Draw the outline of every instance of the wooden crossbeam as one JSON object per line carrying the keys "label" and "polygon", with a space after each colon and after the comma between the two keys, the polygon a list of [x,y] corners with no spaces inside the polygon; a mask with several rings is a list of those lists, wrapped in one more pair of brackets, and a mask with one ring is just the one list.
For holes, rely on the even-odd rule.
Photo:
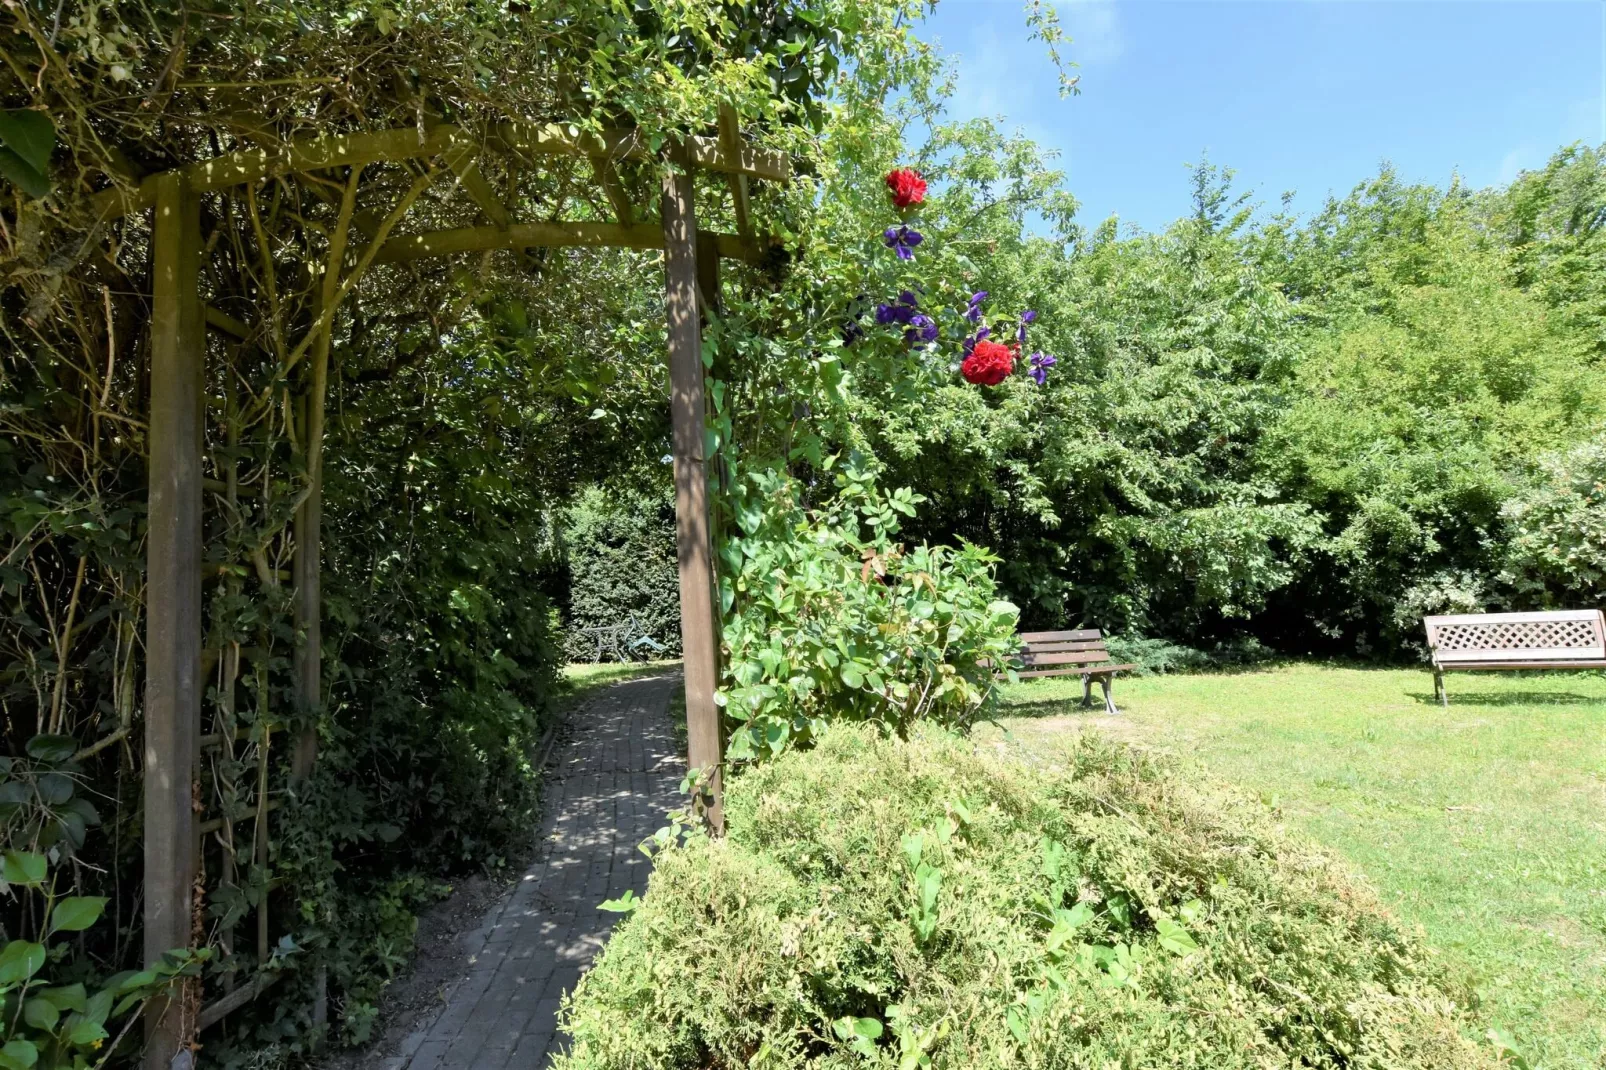
{"label": "wooden crossbeam", "polygon": [[[293,141],[277,147],[245,149],[175,169],[195,192],[207,192],[287,174],[345,166],[439,156],[453,149],[482,148],[481,138],[458,127],[443,124],[422,134],[414,127],[336,135]],[[654,155],[637,132],[614,132],[599,136],[570,134],[568,127],[557,124],[502,123],[495,128],[495,140],[507,148],[527,153],[644,159]],[[756,150],[746,145],[731,153],[716,139],[691,137],[686,152],[693,165],[708,170],[784,182],[790,175],[790,160],[783,154]],[[109,219],[151,207],[155,203],[157,175],[152,175],[132,191],[113,189],[95,194],[91,203],[100,218]]]}
{"label": "wooden crossbeam", "polygon": [[[574,223],[514,223],[510,227],[481,226],[394,237],[387,240],[374,256],[373,263],[398,263],[440,255],[491,250],[545,247],[617,247],[659,251],[665,246],[662,227],[652,224]],[[753,262],[758,258],[758,250],[734,235],[714,234],[720,257]]]}

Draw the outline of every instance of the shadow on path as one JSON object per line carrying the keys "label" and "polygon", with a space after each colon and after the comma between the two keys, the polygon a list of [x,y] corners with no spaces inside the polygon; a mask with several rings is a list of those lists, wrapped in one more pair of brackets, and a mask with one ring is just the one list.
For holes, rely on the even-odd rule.
{"label": "shadow on path", "polygon": [[505,1067],[540,1068],[554,1044],[557,1011],[563,992],[571,990],[603,944],[616,915],[598,910],[598,904],[629,889],[644,893],[650,864],[637,845],[665,824],[667,811],[677,805],[679,783],[685,771],[667,709],[680,677],[668,675],[619,683],[573,713],[553,753],[543,794],[543,819],[535,860],[509,896],[490,911],[480,928],[464,937],[469,972],[451,989],[433,1020],[421,1020],[384,1067],[388,1070],[495,1070]]}

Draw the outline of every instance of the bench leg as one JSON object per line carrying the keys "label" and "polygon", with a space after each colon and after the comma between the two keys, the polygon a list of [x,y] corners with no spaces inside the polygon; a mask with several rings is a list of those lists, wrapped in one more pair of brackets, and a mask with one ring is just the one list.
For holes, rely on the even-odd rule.
{"label": "bench leg", "polygon": [[1083,708],[1090,708],[1092,704],[1092,676],[1084,674],[1082,678],[1084,685],[1084,697],[1082,703]]}
{"label": "bench leg", "polygon": [[1434,674],[1435,696],[1441,703],[1442,707],[1447,708],[1448,704],[1447,690],[1445,686],[1444,673],[1435,667]]}
{"label": "bench leg", "polygon": [[1107,715],[1116,715],[1118,711],[1113,703],[1111,695],[1111,676],[1107,674],[1100,677],[1099,681],[1102,689]]}

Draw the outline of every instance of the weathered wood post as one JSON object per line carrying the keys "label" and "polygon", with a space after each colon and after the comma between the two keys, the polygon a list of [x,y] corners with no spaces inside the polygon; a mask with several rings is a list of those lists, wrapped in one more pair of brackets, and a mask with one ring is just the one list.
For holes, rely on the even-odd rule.
{"label": "weathered wood post", "polygon": [[665,241],[666,297],[673,439],[672,453],[676,498],[679,582],[690,767],[709,773],[705,783],[711,799],[705,817],[716,830],[722,829],[720,770],[721,758],[720,717],[714,698],[717,681],[716,619],[704,449],[704,389],[698,299],[698,265],[693,175],[687,156],[677,158],[675,173],[665,176],[661,212]]}
{"label": "weathered wood post", "polygon": [[[715,503],[727,490],[725,469],[720,455],[703,457],[705,478],[712,489],[713,499],[708,504],[709,538],[712,549],[710,579],[713,604],[713,643],[716,685],[723,668],[722,615],[718,579],[718,548],[724,532],[721,513]],[[711,315],[722,311],[722,279],[717,237],[713,232],[698,230],[696,241],[696,261],[700,328],[706,328]],[[703,370],[718,379],[726,378],[726,368],[716,352],[713,363]],[[705,389],[705,423],[712,420],[715,412]]]}
{"label": "weathered wood post", "polygon": [[[198,842],[193,822],[192,794],[198,759],[201,700],[202,590],[202,456],[205,326],[198,286],[201,247],[199,199],[181,174],[169,172],[157,178],[153,230],[153,298],[150,381],[146,628],[147,681],[144,738],[144,959],[147,966],[157,963],[165,951],[191,945],[193,897]],[[180,989],[172,999],[153,1003],[147,1013],[146,1070],[166,1070],[189,1059],[195,1028],[195,1001]]]}

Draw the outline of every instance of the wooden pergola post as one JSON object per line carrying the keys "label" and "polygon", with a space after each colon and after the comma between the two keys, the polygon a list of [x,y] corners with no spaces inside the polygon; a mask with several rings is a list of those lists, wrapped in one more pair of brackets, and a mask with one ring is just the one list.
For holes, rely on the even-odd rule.
{"label": "wooden pergola post", "polygon": [[722,829],[720,770],[722,755],[719,711],[713,699],[717,685],[716,613],[704,451],[705,420],[704,381],[698,295],[698,258],[693,175],[689,161],[681,157],[674,172],[665,177],[661,211],[664,236],[674,480],[675,484],[680,604],[690,768],[702,771],[709,799],[705,817],[716,831]]}
{"label": "wooden pergola post", "polygon": [[[147,679],[144,739],[144,962],[151,967],[168,951],[192,944],[192,901],[198,843],[193,821],[193,791],[200,737],[202,628],[202,458],[205,326],[198,286],[201,248],[199,199],[184,175],[170,172],[157,178],[153,228],[153,304],[151,337],[146,622]],[[181,988],[173,999],[152,1007],[147,1017],[146,1070],[169,1070],[180,1053],[188,1053],[195,1031],[195,1008]]]}
{"label": "wooden pergola post", "polygon": [[[462,225],[418,233],[378,233],[351,275],[339,278],[344,249],[335,248],[317,300],[331,310],[368,265],[499,249],[602,247],[664,250],[681,611],[691,768],[702,770],[706,820],[721,829],[721,715],[715,703],[720,645],[707,474],[702,322],[719,303],[720,258],[758,263],[761,253],[752,229],[747,180],[787,182],[790,159],[745,143],[734,111],[722,110],[718,139],[690,135],[675,150],[676,172],[663,180],[660,226],[638,218],[617,178],[618,160],[657,160],[657,152],[634,129],[582,136],[563,124],[502,123],[485,132],[436,125],[423,137],[411,126],[247,147],[93,195],[89,202],[104,221],[153,208],[146,626],[146,697],[144,739],[144,960],[155,965],[166,952],[200,944],[196,887],[200,855],[197,793],[203,680],[202,518],[206,324],[248,341],[251,329],[201,301],[200,198],[282,176],[444,157],[490,225]],[[303,636],[294,665],[295,697],[304,711],[321,702],[321,541],[322,443],[331,325],[325,320],[310,341],[303,431],[308,447],[309,493],[295,517],[297,625]],[[477,175],[467,150],[589,158],[618,216],[617,221],[519,222]],[[174,1070],[192,1064],[198,1023],[213,1023],[262,993],[282,975],[266,972],[202,1010],[199,981],[189,980],[168,1000],[146,1006],[146,1070]],[[693,195],[694,170],[727,178],[740,234],[698,233]],[[264,725],[256,790],[256,863],[267,866],[268,725]],[[316,726],[295,740],[291,774],[298,781],[315,768]],[[258,908],[258,959],[269,959],[266,903]],[[313,1016],[323,1021],[327,975],[319,968]]]}

